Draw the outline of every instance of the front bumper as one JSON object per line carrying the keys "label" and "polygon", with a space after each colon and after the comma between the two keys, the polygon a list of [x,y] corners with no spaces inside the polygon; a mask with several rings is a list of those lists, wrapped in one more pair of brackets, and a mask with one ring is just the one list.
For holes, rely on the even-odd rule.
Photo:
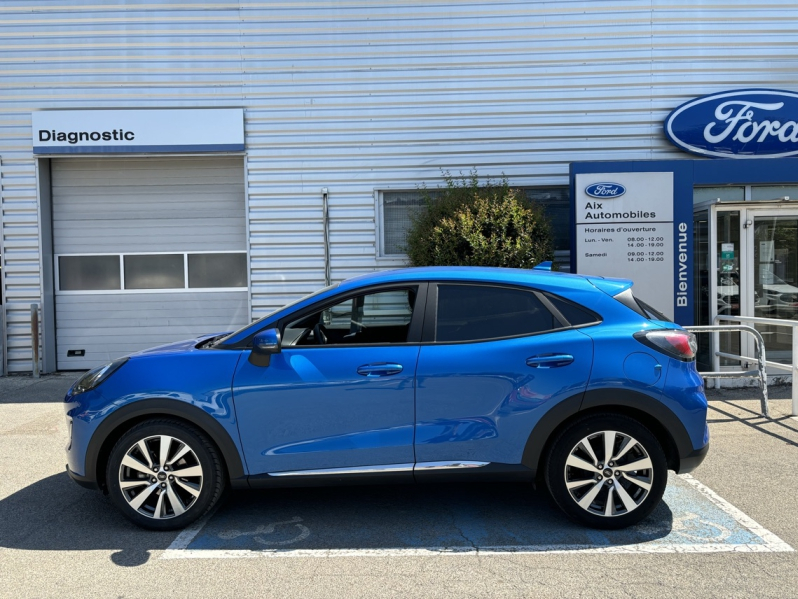
{"label": "front bumper", "polygon": [[81,486],[88,489],[97,490],[98,488],[97,482],[84,476],[79,475],[71,471],[67,463],[66,468],[67,473],[72,480]]}

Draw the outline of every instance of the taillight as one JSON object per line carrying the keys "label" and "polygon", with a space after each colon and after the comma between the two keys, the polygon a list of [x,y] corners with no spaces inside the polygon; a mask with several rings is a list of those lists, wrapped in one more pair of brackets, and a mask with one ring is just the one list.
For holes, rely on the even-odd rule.
{"label": "taillight", "polygon": [[697,349],[697,343],[695,335],[687,331],[681,330],[670,329],[668,330],[655,330],[641,331],[634,334],[635,339],[648,346],[665,354],[682,361],[694,361]]}

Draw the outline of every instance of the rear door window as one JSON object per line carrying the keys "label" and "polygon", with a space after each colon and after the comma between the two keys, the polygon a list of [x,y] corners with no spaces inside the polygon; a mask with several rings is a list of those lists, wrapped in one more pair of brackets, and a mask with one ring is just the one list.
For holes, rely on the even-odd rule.
{"label": "rear door window", "polygon": [[563,328],[563,326],[543,304],[533,292],[510,288],[474,285],[454,285],[438,284],[436,329],[435,340],[440,343],[486,340],[527,335]]}

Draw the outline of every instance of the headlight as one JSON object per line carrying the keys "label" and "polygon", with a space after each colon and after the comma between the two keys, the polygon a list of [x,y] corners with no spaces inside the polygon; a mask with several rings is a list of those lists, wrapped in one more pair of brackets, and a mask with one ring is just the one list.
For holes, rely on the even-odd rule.
{"label": "headlight", "polygon": [[129,360],[125,357],[91,370],[82,376],[73,386],[70,392],[71,396],[89,391],[95,388],[99,385]]}

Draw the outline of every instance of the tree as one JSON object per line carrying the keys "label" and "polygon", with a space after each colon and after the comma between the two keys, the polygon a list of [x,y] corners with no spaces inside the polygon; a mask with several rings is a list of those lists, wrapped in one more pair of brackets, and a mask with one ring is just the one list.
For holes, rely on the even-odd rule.
{"label": "tree", "polygon": [[421,187],[426,208],[413,215],[407,239],[407,252],[412,266],[448,265],[529,268],[553,257],[550,227],[540,207],[527,199],[521,190],[511,188],[506,177],[497,183],[488,178],[482,186],[475,170],[468,177],[453,178],[448,172],[444,173],[445,187],[431,190]]}

